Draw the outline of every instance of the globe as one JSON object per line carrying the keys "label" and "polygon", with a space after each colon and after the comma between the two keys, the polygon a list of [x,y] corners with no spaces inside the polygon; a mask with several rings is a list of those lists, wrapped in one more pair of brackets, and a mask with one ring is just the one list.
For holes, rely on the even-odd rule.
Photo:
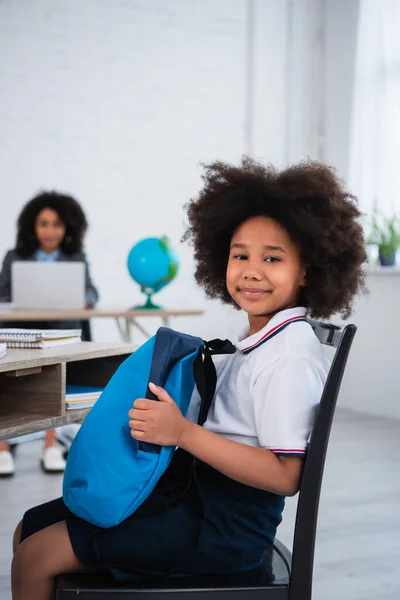
{"label": "globe", "polygon": [[152,303],[152,295],[159,291],[171,282],[175,277],[178,271],[179,265],[178,259],[171,246],[168,238],[165,236],[160,238],[154,237],[145,238],[136,243],[129,252],[127,263],[128,270],[133,280],[141,286],[142,292],[146,294],[147,299],[145,304],[134,308],[151,309],[160,309],[161,307]]}

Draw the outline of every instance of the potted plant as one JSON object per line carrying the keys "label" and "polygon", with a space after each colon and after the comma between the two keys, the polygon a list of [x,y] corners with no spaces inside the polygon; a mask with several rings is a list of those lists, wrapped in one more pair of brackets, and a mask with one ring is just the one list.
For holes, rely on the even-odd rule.
{"label": "potted plant", "polygon": [[389,217],[384,216],[382,213],[375,208],[370,223],[370,234],[367,240],[368,245],[369,244],[378,246],[379,256],[379,262],[381,266],[391,266],[395,265],[396,259],[396,253],[397,249],[400,245],[400,220],[396,214]]}

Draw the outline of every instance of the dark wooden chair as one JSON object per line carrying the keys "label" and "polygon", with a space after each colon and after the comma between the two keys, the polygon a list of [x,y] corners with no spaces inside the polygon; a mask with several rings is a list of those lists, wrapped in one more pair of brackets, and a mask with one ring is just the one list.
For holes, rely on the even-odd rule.
{"label": "dark wooden chair", "polygon": [[337,348],[325,386],[310,442],[304,468],[298,501],[292,553],[276,539],[271,550],[266,555],[263,566],[250,572],[232,575],[173,578],[166,580],[153,580],[139,583],[117,584],[110,574],[70,574],[60,576],[57,581],[57,600],[70,600],[79,596],[80,600],[97,600],[107,596],[107,600],[225,600],[299,600],[311,600],[315,541],[320,493],[326,454],[333,417],[340,387],[350,349],[356,330],[355,325],[348,325],[343,329],[337,326],[310,321],[319,340],[324,344]]}

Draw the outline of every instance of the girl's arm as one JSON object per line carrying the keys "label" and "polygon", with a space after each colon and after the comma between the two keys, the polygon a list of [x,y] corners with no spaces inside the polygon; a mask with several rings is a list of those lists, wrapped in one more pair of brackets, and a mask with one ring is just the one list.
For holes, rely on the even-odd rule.
{"label": "girl's arm", "polygon": [[243,484],[286,496],[294,496],[299,489],[304,458],[297,457],[278,456],[268,449],[250,446],[234,441],[225,438],[185,419],[186,422],[178,442],[180,447],[216,469],[225,475]]}
{"label": "girl's arm", "polygon": [[139,441],[146,441],[162,445],[178,446],[197,457],[225,475],[243,484],[282,495],[289,496],[296,494],[299,488],[303,463],[302,457],[280,457],[265,448],[248,446],[225,438],[189,421],[184,417],[174,401],[163,388],[149,384],[152,392],[158,397],[159,401],[140,399],[135,401],[134,408],[129,411],[131,435]]}

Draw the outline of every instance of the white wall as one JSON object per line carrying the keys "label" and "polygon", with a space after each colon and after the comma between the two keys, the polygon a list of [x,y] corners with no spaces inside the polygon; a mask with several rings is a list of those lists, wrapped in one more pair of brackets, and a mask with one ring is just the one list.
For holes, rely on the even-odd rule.
{"label": "white wall", "polygon": [[[321,33],[327,26],[327,1],[330,20],[336,9],[333,0],[137,0],[108,2],[104,0],[19,0],[4,0],[0,5],[0,173],[1,189],[0,254],[13,245],[15,234],[14,222],[24,202],[41,188],[53,188],[71,193],[82,202],[90,220],[87,248],[103,306],[129,306],[141,300],[138,288],[129,278],[125,265],[127,252],[135,241],[145,236],[168,234],[181,255],[181,270],[178,279],[157,296],[158,301],[168,307],[201,307],[207,310],[206,317],[177,321],[173,325],[206,336],[233,336],[241,319],[237,312],[206,300],[193,283],[191,250],[179,243],[183,228],[183,204],[197,192],[201,183],[198,161],[215,159],[236,160],[249,150],[257,157],[282,165],[308,156],[318,157],[322,147],[317,124],[326,121],[326,103],[314,104],[327,58],[336,55],[335,39],[320,57]],[[119,339],[113,323],[94,322],[96,339]],[[333,157],[340,163],[341,145],[346,145],[346,131],[335,133]],[[347,20],[349,2],[337,2],[337,31]],[[343,29],[339,47],[351,34],[351,26]],[[254,43],[249,49],[248,34],[254,30]],[[321,142],[328,146],[329,131]]]}
{"label": "white wall", "polygon": [[355,306],[354,313],[347,322],[355,323],[358,328],[350,354],[342,386],[339,402],[339,406],[359,412],[391,418],[400,419],[400,384],[398,350],[399,329],[398,322],[398,300],[400,296],[400,269],[369,269],[367,276],[367,283],[369,294],[359,299]]}
{"label": "white wall", "polygon": [[326,25],[325,38],[325,79],[324,83],[325,115],[324,130],[321,134],[323,138],[323,152],[321,158],[327,162],[335,165],[342,177],[348,179],[349,169],[351,134],[351,126],[354,90],[354,80],[359,11],[359,0],[326,0],[324,21]]}
{"label": "white wall", "polygon": [[[201,328],[203,335],[214,335],[217,324],[230,331],[229,311],[207,303],[192,281],[191,249],[179,246],[184,216],[182,206],[200,187],[199,161],[216,159],[237,160],[245,150],[246,105],[245,100],[246,64],[247,3],[243,0],[187,0],[134,0],[127,2],[40,0],[27,0],[17,3],[4,1],[0,6],[0,31],[1,123],[0,178],[2,185],[0,240],[1,252],[13,244],[15,219],[23,203],[41,187],[69,191],[83,202],[91,225],[87,242],[94,278],[100,289],[103,306],[130,306],[141,299],[137,287],[129,278],[125,266],[127,252],[133,243],[144,236],[168,234],[179,250],[182,266],[179,279],[159,296],[159,301],[168,306],[206,306],[211,316],[200,325],[200,320],[181,322],[179,326]],[[272,133],[263,148],[263,157],[282,162],[279,121],[276,117],[277,106],[272,103],[263,115],[263,128]],[[267,72],[274,56],[285,54],[284,30],[280,40],[277,33],[257,59],[258,71]],[[117,336],[112,324],[95,324],[98,339]],[[286,9],[284,2],[265,23],[266,30],[272,31]],[[282,86],[279,77],[274,86],[278,92]],[[262,29],[257,34],[268,41]]]}

